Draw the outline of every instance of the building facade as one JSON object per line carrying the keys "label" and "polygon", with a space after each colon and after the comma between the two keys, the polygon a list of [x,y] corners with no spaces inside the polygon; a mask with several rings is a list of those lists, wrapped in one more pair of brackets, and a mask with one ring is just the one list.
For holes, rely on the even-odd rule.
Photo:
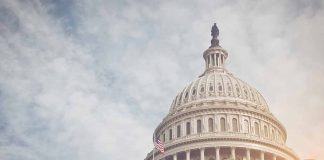
{"label": "building facade", "polygon": [[219,44],[218,36],[219,31],[215,23],[212,29],[212,36],[211,45],[203,54],[206,64],[206,68],[203,74],[184,88],[175,98],[172,103],[168,114],[157,127],[153,134],[163,141],[165,146],[165,152],[163,155],[156,149],[150,152],[144,160],[153,160],[153,151],[156,160],[225,160],[229,159],[236,160],[299,160],[298,156],[289,148],[285,144],[287,137],[285,128],[278,119],[274,117],[270,111],[266,102],[260,93],[254,88],[243,81],[236,77],[225,68],[225,62],[228,57],[228,53]]}

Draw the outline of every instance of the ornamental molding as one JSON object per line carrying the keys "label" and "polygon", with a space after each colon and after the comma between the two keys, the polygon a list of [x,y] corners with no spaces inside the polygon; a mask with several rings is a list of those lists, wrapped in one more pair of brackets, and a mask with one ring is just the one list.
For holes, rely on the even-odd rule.
{"label": "ornamental molding", "polygon": [[287,134],[285,129],[283,125],[273,116],[271,115],[267,115],[263,113],[254,111],[255,110],[250,110],[246,108],[239,108],[235,106],[228,106],[224,107],[220,106],[210,106],[202,108],[198,107],[193,107],[189,109],[171,116],[167,116],[158,126],[155,131],[155,133],[159,133],[162,130],[166,128],[170,125],[177,121],[186,119],[190,117],[194,117],[198,115],[207,114],[220,114],[224,113],[237,114],[242,115],[249,116],[252,118],[259,119],[269,123],[271,123],[275,126],[279,128],[283,135],[284,141],[286,141]]}

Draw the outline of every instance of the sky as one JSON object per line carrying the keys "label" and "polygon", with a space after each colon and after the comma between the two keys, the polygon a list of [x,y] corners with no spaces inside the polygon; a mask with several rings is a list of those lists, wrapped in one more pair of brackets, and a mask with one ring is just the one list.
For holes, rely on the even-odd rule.
{"label": "sky", "polygon": [[216,22],[220,31],[220,45],[230,53],[226,63],[227,69],[236,76],[258,89],[265,98],[271,111],[283,124],[287,128],[288,138],[286,144],[291,148],[303,159],[324,159],[324,62],[324,10],[323,1],[315,0],[220,0],[207,1],[181,0],[175,1],[163,0],[110,0],[0,0],[0,160],[85,160],[92,159],[101,160],[144,159],[152,147],[152,134],[155,128],[167,113],[173,99],[180,90],[204,72],[203,51],[210,47],[210,31],[212,24]]}

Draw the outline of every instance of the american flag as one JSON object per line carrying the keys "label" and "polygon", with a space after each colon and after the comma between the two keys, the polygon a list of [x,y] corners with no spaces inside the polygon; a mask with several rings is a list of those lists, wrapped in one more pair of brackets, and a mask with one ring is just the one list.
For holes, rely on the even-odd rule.
{"label": "american flag", "polygon": [[158,138],[160,137],[156,137],[154,134],[153,140],[155,148],[157,149],[162,153],[164,153],[164,145],[160,139]]}

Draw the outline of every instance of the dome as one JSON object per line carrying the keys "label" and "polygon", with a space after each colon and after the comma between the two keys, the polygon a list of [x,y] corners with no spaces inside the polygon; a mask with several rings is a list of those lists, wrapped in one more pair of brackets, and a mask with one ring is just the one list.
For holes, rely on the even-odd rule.
{"label": "dome", "polygon": [[[212,27],[212,35],[211,46],[202,54],[205,61],[205,72],[185,87],[177,94],[172,103],[169,112],[155,130],[153,136],[155,142],[163,143],[161,152],[154,149],[147,156],[144,160],[239,160],[299,160],[298,156],[289,148],[285,144],[287,138],[287,134],[285,128],[276,117],[272,115],[264,98],[256,89],[245,82],[236,77],[225,68],[225,62],[229,55],[226,50],[221,47],[217,38],[219,33],[216,24]],[[157,148],[161,148],[161,144],[157,144]]]}
{"label": "dome", "polygon": [[242,103],[251,108],[265,112],[270,113],[266,102],[260,93],[254,88],[245,82],[233,76],[234,75],[225,70],[216,70],[204,74],[197,79],[192,82],[179,93],[175,98],[170,108],[170,114],[181,111],[185,107],[193,103],[206,102],[206,101],[215,102],[238,103]]}

